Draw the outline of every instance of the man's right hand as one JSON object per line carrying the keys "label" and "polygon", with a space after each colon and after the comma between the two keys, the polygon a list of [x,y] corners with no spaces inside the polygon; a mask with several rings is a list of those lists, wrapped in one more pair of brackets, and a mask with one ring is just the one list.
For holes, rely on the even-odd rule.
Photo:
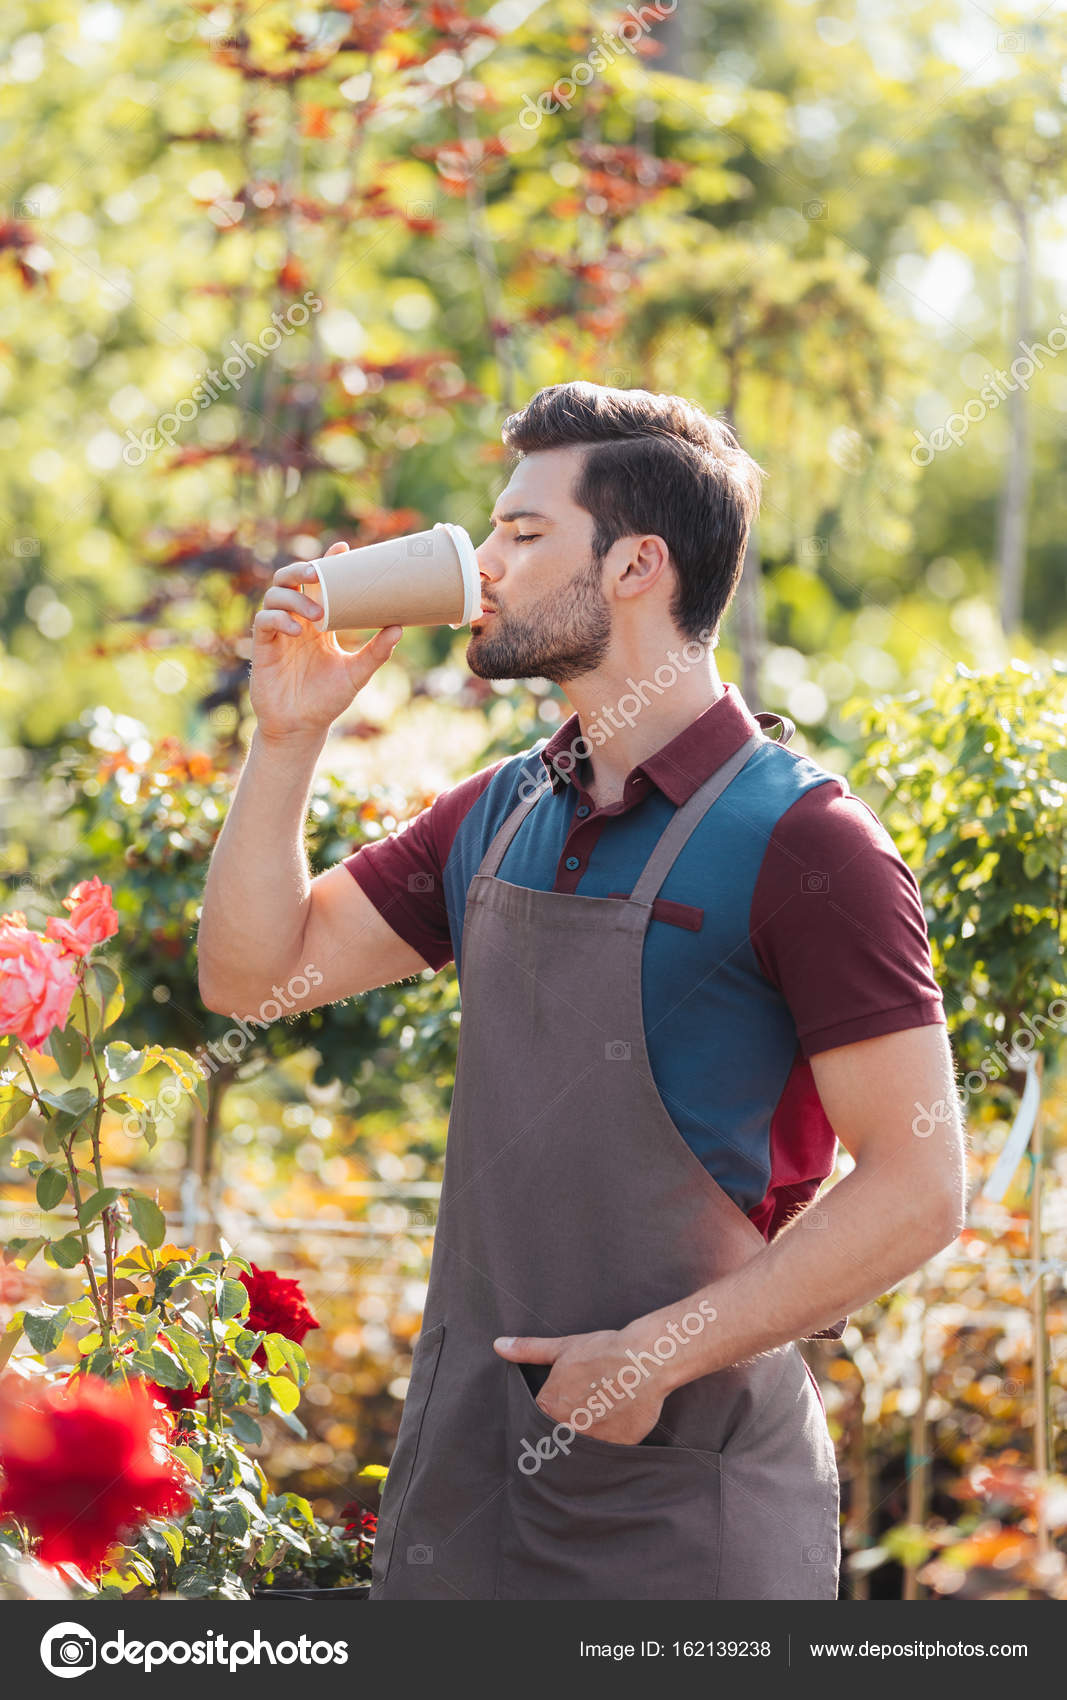
{"label": "man's right hand", "polygon": [[[381,629],[356,652],[343,649],[333,632],[317,632],[312,624],[322,616],[322,604],[300,590],[301,583],[317,588],[306,562],[295,562],[277,570],[254,619],[250,699],[261,736],[269,741],[324,736],[330,725],[348,708],[358,692],[389,657],[404,628],[395,625]],[[348,549],[348,544],[338,541],[325,552],[332,555]]]}

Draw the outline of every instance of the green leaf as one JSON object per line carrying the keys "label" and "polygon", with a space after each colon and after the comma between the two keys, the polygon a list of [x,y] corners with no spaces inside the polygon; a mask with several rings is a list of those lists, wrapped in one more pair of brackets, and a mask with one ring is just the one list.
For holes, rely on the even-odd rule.
{"label": "green leaf", "polygon": [[59,1095],[47,1090],[42,1090],[39,1095],[43,1101],[59,1112],[80,1115],[96,1104],[96,1094],[84,1087],[68,1089]]}
{"label": "green leaf", "polygon": [[38,1175],[36,1185],[36,1199],[42,1210],[49,1211],[55,1208],[66,1195],[68,1184],[67,1176],[59,1170],[51,1167],[42,1170]]}
{"label": "green leaf", "polygon": [[70,1022],[64,1029],[54,1028],[49,1036],[48,1043],[51,1054],[57,1063],[64,1078],[69,1080],[78,1072],[83,1060],[83,1046],[82,1037],[77,1028]]}
{"label": "green leaf", "polygon": [[165,1337],[170,1343],[176,1355],[188,1371],[192,1384],[199,1388],[205,1384],[210,1372],[210,1360],[197,1338],[187,1330],[175,1325],[169,1325],[162,1330]]}
{"label": "green leaf", "polygon": [[175,1580],[175,1587],[180,1596],[188,1598],[201,1598],[211,1593],[216,1586],[215,1579],[200,1564],[188,1563],[179,1567]]}
{"label": "green leaf", "polygon": [[1067,749],[1060,748],[1050,752],[1048,760],[1049,768],[1054,777],[1062,782],[1067,783]]}
{"label": "green leaf", "polygon": [[291,1512],[298,1513],[309,1527],[314,1528],[316,1519],[309,1501],[304,1497],[294,1492],[288,1492],[285,1496],[285,1505]]}
{"label": "green leaf", "polygon": [[122,1012],[125,1000],[119,975],[108,963],[100,961],[92,964],[88,973],[94,978],[96,1001],[102,1014],[99,1020],[99,1030],[103,1031],[110,1027]]}
{"label": "green leaf", "polygon": [[141,1116],[147,1116],[148,1110],[148,1105],[146,1101],[130,1093],[123,1092],[107,1095],[105,1102],[108,1107],[129,1110]]}
{"label": "green leaf", "polygon": [[240,1410],[234,1410],[227,1413],[229,1421],[237,1437],[244,1445],[261,1445],[263,1438],[262,1431],[259,1425],[247,1412]]}
{"label": "green leaf", "polygon": [[33,1101],[30,1096],[12,1083],[6,1083],[0,1087],[0,1135],[5,1133],[19,1122],[26,1114]]}
{"label": "green leaf", "polygon": [[81,1208],[78,1214],[79,1225],[85,1227],[104,1209],[115,1201],[119,1196],[119,1189],[112,1187],[108,1187],[96,1191],[83,1201]]}
{"label": "green leaf", "polygon": [[251,1360],[261,1341],[261,1337],[258,1332],[240,1328],[228,1342],[228,1348],[237,1357],[246,1362]]}
{"label": "green leaf", "polygon": [[4,1248],[4,1262],[10,1262],[17,1268],[25,1269],[41,1249],[47,1242],[46,1236],[12,1238]]}
{"label": "green leaf", "polygon": [[158,1531],[168,1546],[175,1563],[180,1563],[184,1547],[184,1537],[181,1531],[168,1524],[163,1524]]}
{"label": "green leaf", "polygon": [[299,1403],[300,1397],[299,1390],[293,1381],[285,1377],[279,1376],[269,1376],[267,1379],[272,1393],[278,1404],[284,1412],[291,1413]]}
{"label": "green leaf", "polygon": [[14,1169],[25,1168],[39,1160],[39,1154],[35,1149],[24,1147],[19,1147],[9,1156],[8,1165]]}
{"label": "green leaf", "polygon": [[156,1249],[163,1244],[166,1232],[166,1222],[163,1213],[157,1204],[145,1194],[138,1192],[131,1192],[127,1198],[127,1204],[135,1231],[144,1244],[151,1249]]}
{"label": "green leaf", "polygon": [[148,1378],[162,1387],[178,1389],[188,1386],[190,1382],[188,1371],[172,1354],[159,1347],[152,1346],[148,1351],[137,1351],[131,1354],[130,1363]]}
{"label": "green leaf", "polygon": [[58,1113],[49,1121],[46,1132],[56,1136],[65,1137],[95,1110],[97,1102],[95,1094],[85,1088],[71,1088],[60,1095],[43,1089],[39,1095],[42,1101]]}
{"label": "green leaf", "polygon": [[171,1451],[185,1466],[197,1482],[202,1481],[203,1469],[203,1462],[200,1454],[187,1445],[180,1444],[170,1447]]}
{"label": "green leaf", "polygon": [[0,1371],[4,1368],[15,1350],[22,1333],[23,1313],[19,1312],[11,1318],[4,1333],[0,1338]]}
{"label": "green leaf", "polygon": [[163,1049],[160,1059],[190,1090],[200,1081],[204,1079],[202,1067],[191,1054],[174,1046]]}
{"label": "green leaf", "polygon": [[309,1371],[306,1355],[300,1346],[278,1333],[269,1333],[265,1335],[264,1344],[269,1369],[273,1374],[284,1368],[288,1370],[298,1385],[304,1385],[308,1377]]}
{"label": "green leaf", "polygon": [[68,1269],[73,1268],[82,1260],[83,1250],[80,1240],[73,1235],[68,1235],[63,1238],[53,1242],[49,1248],[49,1254],[52,1260],[59,1268]]}
{"label": "green leaf", "polygon": [[137,1050],[124,1041],[113,1041],[104,1047],[104,1059],[109,1080],[118,1083],[142,1073],[150,1066],[149,1051],[158,1051],[160,1047],[150,1047],[146,1050]]}
{"label": "green leaf", "polygon": [[235,1500],[230,1499],[216,1505],[215,1528],[224,1535],[238,1537],[247,1535],[250,1524],[250,1518],[247,1509]]}
{"label": "green leaf", "polygon": [[220,1318],[227,1320],[247,1313],[250,1301],[248,1292],[243,1283],[235,1279],[220,1277],[216,1284],[216,1304]]}
{"label": "green leaf", "polygon": [[66,1306],[52,1312],[26,1312],[23,1321],[24,1332],[36,1352],[46,1354],[54,1350],[62,1339],[70,1318]]}

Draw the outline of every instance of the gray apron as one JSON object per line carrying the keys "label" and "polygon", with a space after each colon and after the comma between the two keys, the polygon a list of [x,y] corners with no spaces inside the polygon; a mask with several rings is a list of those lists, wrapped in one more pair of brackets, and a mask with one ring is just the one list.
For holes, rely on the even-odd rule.
{"label": "gray apron", "polygon": [[[680,1135],[651,1075],[642,1011],[642,953],[653,901],[692,830],[764,739],[757,732],[673,814],[628,899],[589,897],[519,887],[495,877],[505,850],[547,785],[516,807],[495,836],[468,891],[463,938],[461,1037],[428,1295],[395,1452],[383,1491],[370,1600],[561,1599],[602,1600],[836,1599],[839,1557],[838,1476],[821,1400],[796,1343],[690,1381],[667,1396],[658,1425],[639,1445],[617,1444],[586,1433],[596,1392],[575,1434],[538,1408],[535,1391],[550,1373],[505,1362],[491,1346],[498,1335],[556,1336],[620,1328],[731,1274],[766,1247],[760,1232],[715,1182]],[[692,1310],[683,1320],[679,1353],[712,1321]]]}

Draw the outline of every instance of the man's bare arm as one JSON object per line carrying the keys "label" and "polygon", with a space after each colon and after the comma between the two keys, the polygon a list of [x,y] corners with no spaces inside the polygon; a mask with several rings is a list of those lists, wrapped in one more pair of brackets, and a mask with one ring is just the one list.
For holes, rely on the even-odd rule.
{"label": "man's bare arm", "polygon": [[[231,807],[210,863],[198,936],[200,995],[209,1009],[248,1017],[283,990],[288,1009],[312,1008],[419,972],[428,964],[386,924],[343,865],[311,880],[303,842],[308,799],[316,762],[332,724],[388,657],[402,632],[400,627],[383,628],[358,651],[343,651],[333,634],[313,629],[322,607],[299,589],[307,580],[306,563],[295,563],[278,570],[253,623],[251,702],[258,722]],[[310,982],[305,996],[293,997],[288,984],[300,975]],[[328,553],[346,548],[339,542]]]}
{"label": "man's bare arm", "polygon": [[[262,744],[257,731],[207,877],[199,938],[200,997],[210,1009],[247,1018],[283,990],[289,1011],[317,1007],[420,972],[428,965],[385,921],[343,864],[311,879],[302,842],[307,801],[318,748],[279,750]],[[307,992],[300,997],[301,980],[310,982]]]}
{"label": "man's bare arm", "polygon": [[[500,1355],[514,1361],[554,1364],[537,1402],[561,1422],[582,1405],[590,1383],[612,1375],[627,1361],[627,1348],[659,1360],[661,1368],[592,1429],[596,1436],[623,1444],[637,1444],[656,1422],[664,1396],[691,1380],[808,1335],[879,1296],[953,1240],[963,1227],[965,1199],[964,1144],[951,1053],[943,1025],[931,1025],[843,1046],[814,1056],[811,1066],[825,1112],[840,1141],[855,1159],[855,1168],[820,1199],[813,1222],[802,1213],[740,1269],[618,1331],[558,1338],[520,1338],[496,1345]],[[710,1320],[697,1335],[681,1329],[682,1319],[695,1313]],[[671,1356],[654,1351],[664,1337],[683,1342]]]}

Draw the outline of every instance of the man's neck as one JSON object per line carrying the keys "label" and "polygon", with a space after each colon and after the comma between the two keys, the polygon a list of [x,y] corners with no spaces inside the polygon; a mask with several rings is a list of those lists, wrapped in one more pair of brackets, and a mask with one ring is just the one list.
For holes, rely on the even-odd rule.
{"label": "man's neck", "polygon": [[[623,677],[589,674],[567,683],[564,694],[579,717],[582,742],[578,751],[592,750],[584,767],[589,792],[597,807],[606,807],[622,798],[627,775],[638,765],[668,744],[725,693],[710,652],[694,665],[663,663],[659,681],[654,678],[655,669],[648,673],[632,672]],[[670,672],[674,678],[658,688]]]}

